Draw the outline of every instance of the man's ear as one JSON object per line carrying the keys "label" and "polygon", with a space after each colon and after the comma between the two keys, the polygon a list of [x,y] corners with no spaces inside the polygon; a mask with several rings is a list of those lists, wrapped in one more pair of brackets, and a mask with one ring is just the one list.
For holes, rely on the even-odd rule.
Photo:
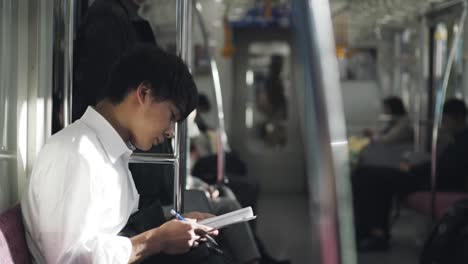
{"label": "man's ear", "polygon": [[149,99],[150,97],[150,92],[149,83],[145,82],[141,82],[137,87],[135,93],[136,98],[139,104],[144,104],[145,100]]}

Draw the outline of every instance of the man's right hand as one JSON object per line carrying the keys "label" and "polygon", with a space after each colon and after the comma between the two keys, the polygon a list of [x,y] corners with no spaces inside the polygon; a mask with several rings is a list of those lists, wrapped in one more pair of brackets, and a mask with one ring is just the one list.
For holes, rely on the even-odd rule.
{"label": "man's right hand", "polygon": [[159,227],[159,232],[160,237],[156,238],[161,241],[161,251],[167,254],[182,254],[188,252],[192,247],[196,247],[198,244],[197,240],[201,238],[198,234],[202,234],[210,230],[212,228],[198,224],[197,224],[195,220],[187,219],[187,221],[174,220],[167,222]]}
{"label": "man's right hand", "polygon": [[174,220],[167,222],[159,227],[147,231],[131,238],[132,248],[132,253],[129,260],[129,263],[138,263],[143,259],[154,254],[164,253],[173,255],[186,253],[193,247],[198,245],[198,240],[208,234],[213,235],[217,235],[219,230],[214,230],[210,227],[198,224],[197,224],[195,219],[190,219],[186,218],[187,221]]}
{"label": "man's right hand", "polygon": [[409,172],[411,169],[412,165],[408,162],[407,162],[404,161],[400,163],[400,170],[404,172]]}

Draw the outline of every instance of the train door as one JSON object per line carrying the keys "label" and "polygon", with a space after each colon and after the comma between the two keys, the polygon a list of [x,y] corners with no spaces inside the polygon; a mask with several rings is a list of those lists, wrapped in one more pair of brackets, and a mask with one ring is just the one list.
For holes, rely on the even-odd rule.
{"label": "train door", "polygon": [[249,28],[240,28],[234,30],[236,53],[234,59],[234,72],[235,88],[233,94],[231,130],[232,145],[235,150],[244,154],[248,165],[249,173],[259,178],[263,191],[271,193],[299,193],[304,191],[304,167],[301,148],[302,143],[299,126],[296,92],[292,69],[294,62],[295,54],[292,45],[292,33],[290,29],[270,28],[260,30]]}

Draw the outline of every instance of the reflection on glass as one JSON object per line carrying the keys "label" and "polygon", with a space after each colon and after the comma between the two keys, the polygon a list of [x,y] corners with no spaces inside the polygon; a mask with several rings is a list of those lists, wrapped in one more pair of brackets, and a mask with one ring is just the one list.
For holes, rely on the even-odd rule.
{"label": "reflection on glass", "polygon": [[[455,51],[455,56],[450,75],[448,85],[446,98],[456,98],[463,99],[464,95],[463,78],[463,46],[464,42],[463,31],[461,33],[462,35],[457,44]],[[451,37],[452,42],[459,30],[458,25],[455,23],[453,26]]]}
{"label": "reflection on glass", "polygon": [[434,74],[436,78],[442,78],[443,72],[444,70],[447,57],[447,46],[448,34],[447,27],[444,23],[441,23],[437,24],[436,29],[433,36],[435,41],[434,56],[435,60],[434,67]]}
{"label": "reflection on glass", "polygon": [[[451,47],[457,33],[459,29],[457,24],[453,22],[442,22],[437,24],[434,34],[435,48],[434,47],[435,64],[434,72],[437,84],[442,85],[443,74],[448,60],[448,47]],[[455,56],[449,77],[446,96],[448,98],[464,98],[463,75],[464,62],[463,55],[463,50],[464,40],[462,35],[455,49]]]}
{"label": "reflection on glass", "polygon": [[286,145],[287,141],[287,125],[288,113],[287,94],[289,83],[289,55],[290,51],[288,45],[284,43],[252,43],[249,48],[248,69],[246,73],[246,81],[248,92],[246,107],[246,126],[249,130],[249,137],[261,142],[268,147],[282,147]]}

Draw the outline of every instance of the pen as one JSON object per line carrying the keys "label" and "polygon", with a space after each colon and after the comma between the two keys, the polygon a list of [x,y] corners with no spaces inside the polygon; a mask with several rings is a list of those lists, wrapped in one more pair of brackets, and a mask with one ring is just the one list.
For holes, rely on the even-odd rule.
{"label": "pen", "polygon": [[[182,221],[186,221],[186,220],[183,216],[178,213],[173,209],[171,209],[170,213],[179,220]],[[218,244],[210,235],[206,234],[202,237],[204,237],[217,246],[219,246]]]}
{"label": "pen", "polygon": [[178,213],[173,209],[171,209],[170,213],[179,220],[183,221],[187,221],[186,220],[183,216]]}

